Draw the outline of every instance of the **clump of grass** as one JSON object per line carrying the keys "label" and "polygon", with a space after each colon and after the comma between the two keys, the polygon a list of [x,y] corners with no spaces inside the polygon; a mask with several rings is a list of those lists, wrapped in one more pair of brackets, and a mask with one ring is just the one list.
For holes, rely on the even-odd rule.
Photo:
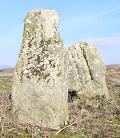
{"label": "clump of grass", "polygon": [[73,134],[75,135],[70,136],[70,138],[88,138],[86,136],[82,134],[81,135],[75,134],[77,135]]}
{"label": "clump of grass", "polygon": [[10,92],[12,87],[12,78],[14,77],[10,76],[0,76],[0,92]]}

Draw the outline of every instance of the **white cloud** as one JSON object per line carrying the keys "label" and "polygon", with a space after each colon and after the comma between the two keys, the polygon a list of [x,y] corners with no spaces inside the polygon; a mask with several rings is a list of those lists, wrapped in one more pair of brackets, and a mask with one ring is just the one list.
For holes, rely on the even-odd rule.
{"label": "white cloud", "polygon": [[112,13],[118,11],[120,11],[120,8],[114,8],[116,9],[107,10],[97,13],[94,14],[81,19],[78,19],[78,22],[84,21],[98,17],[104,15]]}
{"label": "white cloud", "polygon": [[[64,26],[68,28],[69,27],[76,26],[81,23],[83,22],[90,23],[94,23],[95,21],[96,18],[101,16],[113,13],[117,11],[120,11],[120,8],[114,8],[116,9],[107,10],[96,13],[93,14],[85,17],[77,16],[75,18],[75,16],[70,19],[71,20],[66,20],[63,22]],[[94,22],[93,21],[94,19]]]}
{"label": "white cloud", "polygon": [[102,46],[120,46],[120,36],[114,36],[112,37],[102,37],[91,39],[91,40],[96,42],[98,44]]}
{"label": "white cloud", "polygon": [[100,51],[104,58],[106,64],[120,64],[120,36],[115,36],[113,37],[104,37],[92,39],[90,40],[93,41],[97,44],[96,45]]}

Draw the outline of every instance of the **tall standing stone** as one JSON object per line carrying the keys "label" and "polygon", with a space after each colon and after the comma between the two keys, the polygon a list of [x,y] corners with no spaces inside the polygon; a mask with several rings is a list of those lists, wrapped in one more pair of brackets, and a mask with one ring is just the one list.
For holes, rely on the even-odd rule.
{"label": "tall standing stone", "polygon": [[63,43],[57,30],[58,26],[58,15],[55,10],[45,9],[40,10],[34,10],[28,13],[25,19],[23,38],[19,56],[17,63],[14,77],[14,81],[12,93],[12,97],[14,106],[14,112],[16,111],[20,123],[25,123],[23,122],[34,124],[40,124],[44,127],[59,128],[60,125],[67,121],[68,117],[68,113],[67,96],[68,98],[67,90],[68,92],[67,85],[67,81],[66,76],[67,78],[66,67],[66,54],[63,48]]}
{"label": "tall standing stone", "polygon": [[106,84],[105,75],[106,67],[100,54],[98,50],[94,44],[86,42],[81,42],[74,45],[70,48],[69,48],[67,52],[68,58],[68,85],[69,91],[76,91],[78,96],[93,97],[97,95],[108,95],[108,92]]}

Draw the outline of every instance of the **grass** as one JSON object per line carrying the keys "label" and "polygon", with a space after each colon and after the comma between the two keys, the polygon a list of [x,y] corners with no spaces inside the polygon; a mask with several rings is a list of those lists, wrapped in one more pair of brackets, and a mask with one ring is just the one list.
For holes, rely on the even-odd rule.
{"label": "grass", "polygon": [[11,91],[12,83],[12,78],[14,77],[10,76],[4,75],[6,76],[0,76],[0,92],[10,92]]}
{"label": "grass", "polygon": [[77,135],[79,134],[70,136],[70,138],[87,138],[87,137],[83,135]]}
{"label": "grass", "polygon": [[[110,95],[109,99],[107,99],[103,96],[98,96],[92,100],[86,99],[86,101],[83,101],[79,99],[75,99],[74,101],[69,103],[69,124],[70,124],[74,123],[62,131],[57,135],[57,131],[49,129],[41,128],[38,126],[32,126],[29,124],[23,125],[19,124],[16,122],[11,120],[8,116],[11,112],[8,105],[9,105],[9,96],[11,88],[12,82],[12,76],[8,75],[4,76],[0,76],[0,121],[2,118],[4,123],[0,122],[0,138],[52,138],[119,138],[120,136],[120,88],[120,84],[111,82],[107,82],[108,87],[109,89]],[[1,126],[4,124],[4,127]]]}

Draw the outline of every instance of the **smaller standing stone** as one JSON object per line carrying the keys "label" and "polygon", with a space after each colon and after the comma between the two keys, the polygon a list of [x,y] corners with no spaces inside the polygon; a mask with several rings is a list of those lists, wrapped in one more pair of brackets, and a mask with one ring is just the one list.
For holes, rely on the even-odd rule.
{"label": "smaller standing stone", "polygon": [[108,93],[107,87],[106,84],[105,75],[106,67],[100,54],[98,50],[94,44],[85,42],[81,42],[81,43],[76,44],[69,48],[67,52],[68,58],[68,87],[70,91],[76,91],[78,96],[85,95],[83,96],[89,97],[93,97],[97,95],[107,95]]}

